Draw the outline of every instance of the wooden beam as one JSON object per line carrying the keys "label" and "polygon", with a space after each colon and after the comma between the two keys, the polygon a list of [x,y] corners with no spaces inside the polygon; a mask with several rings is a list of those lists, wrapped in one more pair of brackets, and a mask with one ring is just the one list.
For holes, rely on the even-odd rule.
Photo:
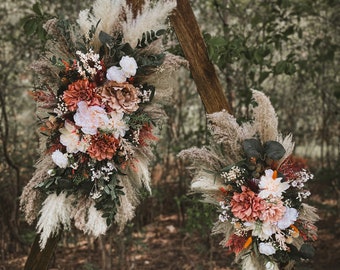
{"label": "wooden beam", "polygon": [[224,109],[230,113],[232,112],[216,73],[214,66],[208,56],[207,49],[202,35],[194,14],[189,2],[189,0],[177,0],[177,7],[170,18],[176,34],[185,56],[189,63],[191,73],[196,84],[197,90],[201,98],[207,113],[211,113],[220,111]]}

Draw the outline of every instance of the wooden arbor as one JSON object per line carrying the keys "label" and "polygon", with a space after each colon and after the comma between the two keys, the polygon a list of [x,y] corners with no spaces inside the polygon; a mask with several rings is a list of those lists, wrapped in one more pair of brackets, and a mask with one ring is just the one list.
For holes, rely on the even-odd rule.
{"label": "wooden arbor", "polygon": [[[170,18],[176,34],[185,56],[189,63],[191,73],[195,82],[197,89],[207,113],[212,113],[225,110],[231,113],[231,109],[225,96],[221,85],[213,65],[209,59],[206,47],[197,22],[192,9],[188,0],[177,0],[177,7]],[[25,265],[25,270],[46,270],[57,244],[59,240],[59,236],[49,238],[44,250],[40,250],[39,243],[39,236],[37,236],[32,246],[31,251]],[[135,14],[141,11],[145,0],[125,0],[132,8]]]}

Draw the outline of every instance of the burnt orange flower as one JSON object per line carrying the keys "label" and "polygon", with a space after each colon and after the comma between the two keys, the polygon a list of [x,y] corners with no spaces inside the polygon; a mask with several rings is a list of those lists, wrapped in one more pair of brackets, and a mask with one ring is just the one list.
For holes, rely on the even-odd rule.
{"label": "burnt orange flower", "polygon": [[245,248],[246,247],[244,247],[247,241],[247,237],[243,236],[239,236],[235,234],[232,234],[226,244],[226,247],[229,247],[236,255]]}
{"label": "burnt orange flower", "polygon": [[138,103],[141,101],[138,97],[138,91],[133,85],[126,82],[122,83],[118,83],[114,81],[109,81],[104,85],[100,89],[102,96],[106,98],[108,105],[112,110],[117,111],[122,111],[128,113],[134,112],[139,108]]}
{"label": "burnt orange flower", "polygon": [[68,86],[68,89],[64,92],[63,99],[67,106],[70,111],[75,111],[77,108],[77,103],[81,101],[85,101],[90,106],[100,105],[100,97],[96,92],[96,84],[86,79],[82,79],[75,82],[74,82]]}
{"label": "burnt orange flower", "polygon": [[90,145],[87,151],[91,158],[95,159],[99,161],[106,159],[112,159],[119,145],[119,141],[112,135],[104,134],[98,134],[92,137]]}

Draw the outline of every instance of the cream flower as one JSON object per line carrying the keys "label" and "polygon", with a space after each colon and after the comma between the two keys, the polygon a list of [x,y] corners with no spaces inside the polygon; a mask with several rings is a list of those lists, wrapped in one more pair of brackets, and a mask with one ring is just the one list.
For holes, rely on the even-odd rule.
{"label": "cream flower", "polygon": [[78,151],[83,152],[85,152],[88,145],[88,144],[85,139],[80,139],[80,136],[77,129],[74,125],[67,121],[65,121],[64,127],[58,130],[61,133],[60,138],[60,143],[67,147],[66,148],[66,149],[68,153],[77,153]]}
{"label": "cream flower", "polygon": [[275,264],[274,262],[269,261],[265,264],[266,270],[274,270],[278,269]]}
{"label": "cream flower", "polygon": [[110,121],[107,127],[105,128],[107,129],[113,134],[116,139],[117,139],[120,137],[124,137],[125,133],[129,130],[129,127],[123,119],[124,113],[120,112],[116,112],[114,111],[110,113],[111,119],[110,117]]}
{"label": "cream flower", "polygon": [[102,108],[98,106],[88,106],[86,102],[82,101],[78,103],[78,108],[76,113],[74,116],[74,120],[76,125],[80,126],[82,131],[86,134],[93,135],[97,134],[98,127],[99,128],[104,127],[108,125],[109,123],[109,119],[105,110]]}
{"label": "cream flower", "polygon": [[107,80],[112,81],[114,81],[118,83],[122,83],[125,82],[127,77],[122,69],[116,66],[111,66],[107,71],[106,76]]}
{"label": "cream flower", "polygon": [[294,208],[292,208],[286,207],[286,210],[284,215],[277,223],[278,228],[279,228],[282,230],[287,228],[291,225],[297,220],[298,216],[298,211]]}
{"label": "cream flower", "polygon": [[277,227],[273,224],[269,222],[245,222],[244,225],[246,226],[246,230],[251,230],[252,232],[252,236],[255,236],[261,239],[262,240],[267,240],[271,236],[277,231]]}
{"label": "cream flower", "polygon": [[130,77],[135,75],[138,67],[136,62],[134,58],[127,56],[123,56],[119,63],[122,69],[122,70],[127,78],[131,78]]}
{"label": "cream flower", "polygon": [[275,249],[271,242],[262,242],[260,243],[259,244],[259,252],[262,254],[269,256],[275,254],[276,250]]}
{"label": "cream flower", "polygon": [[59,150],[57,150],[52,153],[52,159],[53,161],[58,167],[63,168],[67,168],[68,164],[68,160],[67,153],[63,153]]}
{"label": "cream flower", "polygon": [[273,179],[273,170],[270,169],[265,171],[265,176],[262,176],[259,183],[260,192],[259,192],[258,196],[264,199],[269,197],[270,196],[277,197],[281,197],[282,193],[289,188],[289,184],[286,182],[281,183],[281,177]]}

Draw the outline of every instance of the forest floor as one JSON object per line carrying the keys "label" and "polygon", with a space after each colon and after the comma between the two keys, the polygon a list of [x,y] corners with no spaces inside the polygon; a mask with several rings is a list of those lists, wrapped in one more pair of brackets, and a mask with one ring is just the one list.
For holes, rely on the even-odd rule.
{"label": "forest floor", "polygon": [[[129,269],[154,270],[158,269],[171,270],[195,270],[207,269],[212,270],[236,270],[237,268],[233,263],[233,256],[225,249],[218,245],[218,237],[206,241],[211,243],[204,242],[199,235],[192,235],[182,232],[178,224],[178,215],[158,216],[153,223],[147,225],[138,232],[132,234],[131,244],[123,257],[125,257],[124,263],[115,259],[113,263],[112,269]],[[340,269],[340,240],[339,220],[332,216],[328,216],[327,213],[323,213],[323,219],[318,223],[319,231],[319,240],[315,243],[316,253],[315,258],[311,261],[298,264],[295,269],[298,270],[333,270]],[[67,247],[59,246],[56,251],[50,270],[96,270],[101,269],[101,252],[96,246],[96,240],[90,248],[87,241],[79,241],[76,249],[73,245]],[[0,270],[17,270],[22,269],[27,258],[27,254],[13,254],[9,258],[0,264]]]}
{"label": "forest floor", "polygon": [[[174,194],[180,190],[180,185],[168,185],[158,188],[157,192],[162,195],[160,199],[144,200],[142,207],[136,213],[143,213],[134,222],[135,226],[128,226],[121,235],[113,234],[109,237],[94,240],[83,236],[78,232],[72,231],[64,234],[54,254],[49,270],[96,270],[107,269],[130,270],[235,270],[239,268],[233,263],[233,255],[229,253],[227,249],[219,245],[221,235],[210,236],[208,227],[200,230],[186,229],[190,217],[183,214],[185,211],[179,209]],[[298,263],[294,270],[340,270],[340,219],[337,195],[333,188],[324,182],[320,182],[313,187],[311,200],[318,209],[320,220],[317,224],[318,228],[318,240],[314,243],[315,253],[313,260]],[[30,244],[22,246],[8,244],[1,250],[0,265],[0,270],[22,270],[30,250]],[[33,228],[28,228],[22,220],[21,234],[31,235],[28,243],[34,239]],[[108,259],[112,266],[103,268],[103,262]],[[5,243],[1,243],[2,248]]]}

